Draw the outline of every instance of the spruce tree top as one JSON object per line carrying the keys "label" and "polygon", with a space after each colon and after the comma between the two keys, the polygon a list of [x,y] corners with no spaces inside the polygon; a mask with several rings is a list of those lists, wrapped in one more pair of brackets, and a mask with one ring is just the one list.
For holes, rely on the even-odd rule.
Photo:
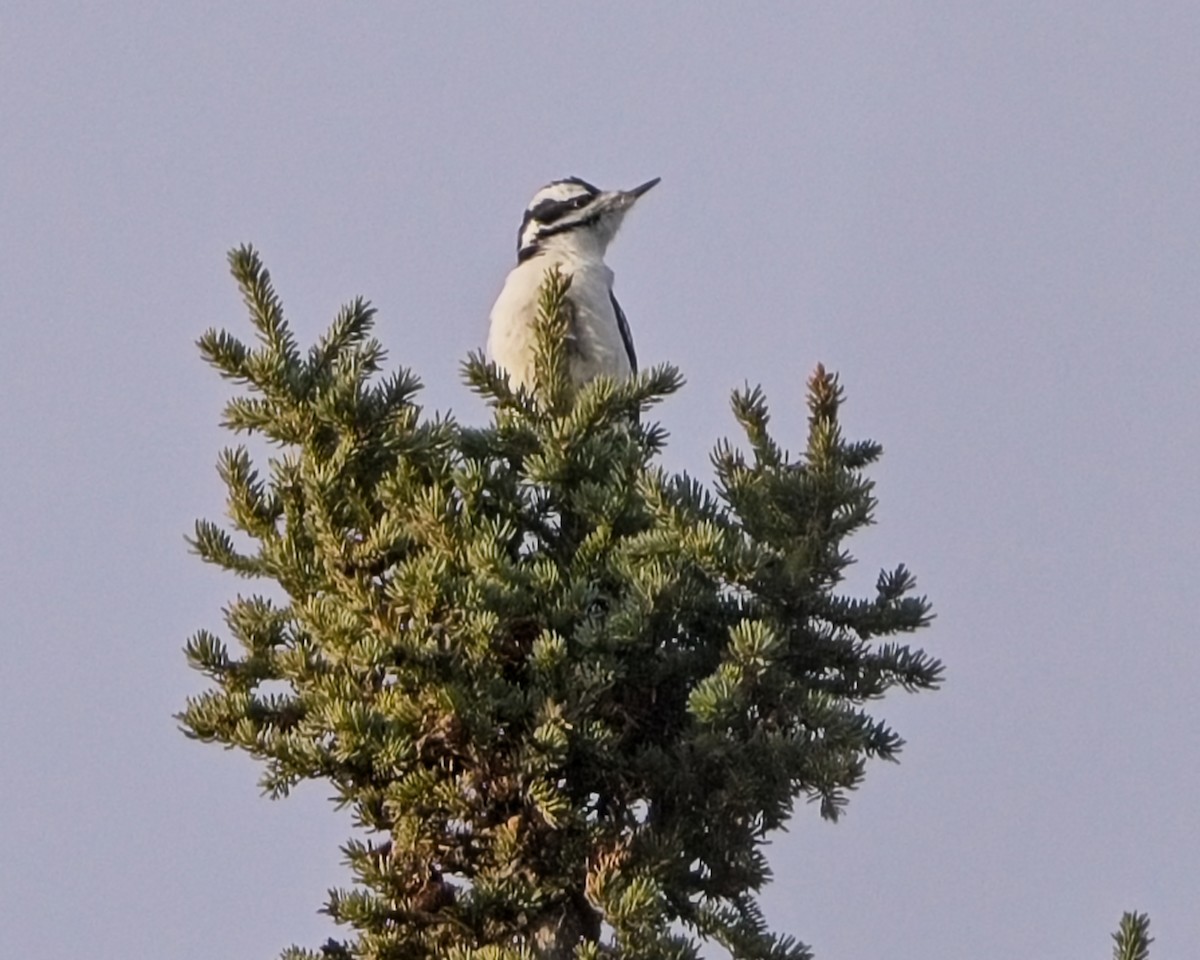
{"label": "spruce tree top", "polygon": [[497,369],[474,356],[464,366],[465,379],[493,410],[483,428],[425,415],[415,401],[420,383],[405,369],[380,377],[385,351],[370,335],[374,311],[361,299],[345,307],[315,347],[300,351],[257,253],[242,247],[229,255],[259,340],[255,347],[213,330],[199,340],[204,359],[245,390],[225,407],[225,426],[269,440],[278,450],[261,476],[242,446],[221,454],[231,529],[199,521],[191,545],[204,560],[267,584],[266,596],[238,596],[224,613],[235,648],[202,630],[187,643],[187,659],[212,682],[179,716],[189,736],[245,750],[263,762],[263,789],[279,797],[301,780],[327,780],[361,832],[343,848],[355,881],[351,890],[332,890],[325,908],[347,933],[316,952],[291,947],[284,957],[435,958],[449,960],[696,958],[702,940],[717,940],[738,960],[808,958],[805,946],[767,932],[754,897],[770,876],[761,846],[803,796],[835,819],[871,757],[894,759],[902,741],[863,707],[895,686],[917,691],[938,685],[941,663],[890,638],[926,625],[930,610],[904,566],[880,575],[873,597],[851,598],[837,592],[850,558],[843,541],[870,521],[875,501],[863,472],[881,453],[875,443],[846,441],[837,422],[843,391],[820,366],[808,381],[809,433],[804,453],[790,458],[770,436],[765,399],[757,389],[734,394],[733,410],[746,435],[745,452],[725,442],[714,451],[715,491],[655,466],[666,435],[641,415],[682,385],[677,371],[665,365],[624,383],[602,378],[576,391],[566,378],[562,277],[549,274],[543,293],[535,389],[513,392]]}

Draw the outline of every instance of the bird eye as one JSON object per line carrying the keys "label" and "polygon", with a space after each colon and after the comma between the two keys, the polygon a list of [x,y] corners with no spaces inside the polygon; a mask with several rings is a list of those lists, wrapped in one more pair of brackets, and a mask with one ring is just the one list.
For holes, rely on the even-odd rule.
{"label": "bird eye", "polygon": [[573,209],[579,209],[585,206],[589,202],[591,198],[585,195],[576,198],[570,202]]}

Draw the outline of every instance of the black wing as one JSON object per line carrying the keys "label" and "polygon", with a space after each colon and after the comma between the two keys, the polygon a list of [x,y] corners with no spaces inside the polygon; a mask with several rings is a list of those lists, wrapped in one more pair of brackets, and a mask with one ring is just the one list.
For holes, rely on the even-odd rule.
{"label": "black wing", "polygon": [[610,291],[610,298],[615,314],[620,334],[622,338],[630,364],[632,372],[636,375],[638,368],[636,354],[629,325],[625,315],[614,294]]}

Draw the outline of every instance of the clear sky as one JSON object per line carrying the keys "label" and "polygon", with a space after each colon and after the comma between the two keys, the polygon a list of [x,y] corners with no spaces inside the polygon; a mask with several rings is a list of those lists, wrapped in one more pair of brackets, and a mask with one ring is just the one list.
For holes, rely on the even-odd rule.
{"label": "clear sky", "polygon": [[666,463],[706,475],[710,445],[734,430],[727,394],[747,380],[765,385],[781,440],[804,442],[803,379],[819,360],[842,373],[849,432],[882,442],[879,524],[855,544],[861,585],[900,560],[914,568],[939,617],[917,640],[949,665],[944,691],[877,704],[909,743],[900,766],[876,765],[836,827],[805,806],[770,851],[777,878],[764,899],[774,925],[814,945],[819,960],[1104,957],[1122,909],[1149,910],[1160,958],[1194,956],[1200,939],[1197,575],[1200,564],[1200,269],[1200,3],[1052,2],[463,4],[270,2],[72,3],[8,0],[0,8],[0,908],[0,951],[35,958],[273,957],[291,941],[314,947],[335,931],[317,911],[327,887],[345,880],[337,847],[350,830],[317,784],[278,804],[259,798],[250,760],[184,740],[170,716],[202,681],[186,669],[180,646],[241,587],[188,556],[183,539],[194,518],[223,512],[215,461],[225,387],[199,359],[192,341],[209,325],[250,332],[223,256],[241,241],[260,247],[300,336],[310,340],[353,295],[373,299],[391,357],[423,375],[427,404],[479,422],[485,411],[457,379],[459,359],[484,341],[487,311],[512,260],[521,210],[539,184],[572,173],[608,187],[664,178],[628,220],[609,258],[643,361],[679,364],[690,383],[662,412],[674,439]]}

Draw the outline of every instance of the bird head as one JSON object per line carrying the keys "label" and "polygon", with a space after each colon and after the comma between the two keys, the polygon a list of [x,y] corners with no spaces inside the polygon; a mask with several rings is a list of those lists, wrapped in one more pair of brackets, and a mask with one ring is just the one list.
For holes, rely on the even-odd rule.
{"label": "bird head", "polygon": [[630,190],[602,191],[580,178],[570,177],[549,183],[538,191],[527,206],[518,235],[518,261],[524,261],[552,245],[585,247],[603,253],[616,234],[626,214],[638,199],[658,183],[657,177]]}

